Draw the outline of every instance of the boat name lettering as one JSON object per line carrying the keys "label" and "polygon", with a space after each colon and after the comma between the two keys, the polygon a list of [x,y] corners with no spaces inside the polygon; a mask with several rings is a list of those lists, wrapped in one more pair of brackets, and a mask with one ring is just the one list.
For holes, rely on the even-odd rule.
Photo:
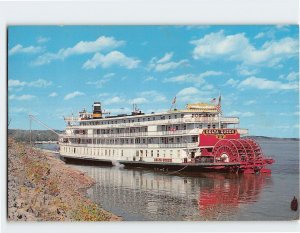
{"label": "boat name lettering", "polygon": [[154,158],[154,162],[172,162],[172,159],[166,158]]}
{"label": "boat name lettering", "polygon": [[236,129],[204,129],[203,132],[203,134],[224,134],[222,135],[227,134],[235,134],[237,133]]}

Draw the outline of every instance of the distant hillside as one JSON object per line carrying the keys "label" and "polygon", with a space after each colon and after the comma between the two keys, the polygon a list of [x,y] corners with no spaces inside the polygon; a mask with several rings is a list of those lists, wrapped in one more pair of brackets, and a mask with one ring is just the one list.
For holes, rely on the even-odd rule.
{"label": "distant hillside", "polygon": [[[49,130],[32,130],[32,141],[58,141],[58,135]],[[17,142],[30,142],[30,131],[28,130],[10,129],[8,131],[8,135],[9,137],[13,137]],[[58,130],[54,130],[58,133],[62,133],[63,131]]]}
{"label": "distant hillside", "polygon": [[295,141],[299,141],[300,139],[298,138],[282,138],[274,137],[258,136],[246,136],[257,140],[267,140],[265,141],[269,140],[276,141],[276,140],[280,141],[284,140]]}

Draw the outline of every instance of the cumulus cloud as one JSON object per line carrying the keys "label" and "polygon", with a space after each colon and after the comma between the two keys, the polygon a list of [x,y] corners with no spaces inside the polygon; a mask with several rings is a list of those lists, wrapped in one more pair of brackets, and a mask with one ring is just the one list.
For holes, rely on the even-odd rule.
{"label": "cumulus cloud", "polygon": [[230,78],[232,79],[230,79],[224,84],[226,85],[233,86],[231,87],[236,87],[239,82],[240,81]]}
{"label": "cumulus cloud", "polygon": [[245,112],[233,111],[228,114],[228,115],[232,116],[245,117],[251,117],[256,115],[252,112]]}
{"label": "cumulus cloud", "polygon": [[55,97],[59,94],[55,93],[57,92],[53,92],[49,94],[49,97]]}
{"label": "cumulus cloud", "polygon": [[141,104],[146,103],[149,101],[145,98],[143,97],[140,97],[136,98],[129,100],[129,103],[132,104]]}
{"label": "cumulus cloud", "polygon": [[299,79],[299,73],[297,72],[291,71],[293,72],[291,72],[287,75],[286,76],[282,75],[281,74],[280,79],[284,79],[288,81],[294,81],[298,79]]}
{"label": "cumulus cloud", "polygon": [[33,87],[42,88],[47,87],[53,84],[51,83],[53,82],[42,79],[39,79],[34,81],[28,82],[17,80],[10,79],[12,80],[8,80],[8,85],[10,88],[21,87],[27,86],[29,87]]}
{"label": "cumulus cloud", "polygon": [[43,51],[43,48],[38,46],[33,46],[23,47],[23,45],[19,44],[17,44],[17,45],[10,49],[8,53],[11,56],[12,55],[24,53],[22,54],[33,54],[38,53]]}
{"label": "cumulus cloud", "polygon": [[104,84],[110,81],[113,76],[114,78],[115,74],[116,73],[109,73],[107,74],[106,74],[99,80],[86,82],[86,84],[95,86],[96,88],[100,88],[104,86]]}
{"label": "cumulus cloud", "polygon": [[200,88],[192,87],[188,87],[181,90],[177,93],[177,101],[180,102],[190,103],[205,102],[209,102],[212,98],[213,97],[217,96],[217,91],[213,86],[207,85],[201,85],[201,87]]}
{"label": "cumulus cloud", "polygon": [[125,101],[124,99],[118,96],[114,96],[114,97],[109,98],[104,101],[104,103],[108,105],[111,104],[115,104],[124,103]]}
{"label": "cumulus cloud", "polygon": [[54,60],[63,60],[70,56],[83,54],[92,53],[108,50],[114,49],[121,46],[125,44],[125,42],[123,41],[119,41],[112,37],[100,36],[94,41],[81,41],[72,47],[60,49],[58,52],[54,53],[46,53],[38,57],[32,64],[35,65],[42,65],[47,64],[53,61]]}
{"label": "cumulus cloud", "polygon": [[74,98],[78,96],[81,96],[86,95],[84,93],[77,91],[70,93],[65,96],[64,99],[64,100],[68,100]]}
{"label": "cumulus cloud", "polygon": [[83,64],[83,68],[86,69],[94,69],[99,66],[103,68],[107,68],[114,65],[118,65],[122,67],[124,67],[128,69],[132,69],[137,68],[137,67],[140,62],[140,60],[134,58],[128,57],[122,53],[118,51],[113,51],[109,53],[105,55],[104,55],[100,53],[96,53],[92,58],[88,60]]}
{"label": "cumulus cloud", "polygon": [[254,76],[252,76],[240,82],[237,86],[237,88],[242,89],[249,88],[253,88],[263,90],[294,90],[298,89],[298,85],[296,82],[284,83],[283,83],[279,81],[273,81],[262,78],[258,78]]}
{"label": "cumulus cloud", "polygon": [[204,78],[206,78],[212,76],[219,76],[223,74],[223,72],[215,71],[206,71],[197,75],[193,74],[185,74],[172,77],[164,79],[164,82],[169,82],[186,83],[196,83],[200,84],[204,83]]}
{"label": "cumulus cloud", "polygon": [[23,95],[19,95],[21,96],[13,95],[9,96],[9,99],[12,100],[20,100],[18,101],[30,100],[36,97],[36,96],[31,95],[27,94]]}
{"label": "cumulus cloud", "polygon": [[150,70],[152,69],[157,72],[161,72],[175,69],[181,67],[186,66],[190,65],[189,64],[188,60],[184,59],[181,60],[176,62],[172,61],[171,60],[173,56],[173,54],[171,51],[170,53],[166,53],[163,57],[159,59],[155,57],[152,58],[148,66],[148,67]]}
{"label": "cumulus cloud", "polygon": [[49,38],[40,36],[40,37],[37,38],[37,42],[41,44],[41,43],[45,43],[49,41],[51,39]]}
{"label": "cumulus cloud", "polygon": [[190,41],[191,44],[195,45],[193,52],[193,59],[218,59],[219,57],[226,58],[233,61],[239,61],[244,64],[253,65],[264,65],[273,66],[285,59],[297,56],[298,52],[298,39],[287,37],[281,39],[276,41],[274,40],[265,42],[260,48],[255,48],[255,46],[251,44],[249,40],[244,33],[240,33],[231,35],[225,35],[223,30],[218,32],[208,34],[201,38],[197,40]]}
{"label": "cumulus cloud", "polygon": [[148,77],[143,81],[152,81],[157,80],[152,76],[150,76]]}
{"label": "cumulus cloud", "polygon": [[166,97],[162,94],[154,90],[150,90],[152,91],[144,91],[139,93],[139,95],[143,97],[148,99],[149,101],[154,102],[165,102],[167,101]]}

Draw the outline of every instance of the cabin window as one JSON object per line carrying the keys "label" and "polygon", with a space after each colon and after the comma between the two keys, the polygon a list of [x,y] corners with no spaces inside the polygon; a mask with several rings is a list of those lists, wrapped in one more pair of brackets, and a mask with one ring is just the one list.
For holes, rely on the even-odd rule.
{"label": "cabin window", "polygon": [[139,154],[139,150],[136,150],[136,155],[138,158]]}
{"label": "cabin window", "polygon": [[211,125],[208,125],[208,129],[212,128],[211,127]]}
{"label": "cabin window", "polygon": [[121,150],[121,156],[123,156],[123,150]]}
{"label": "cabin window", "polygon": [[159,157],[159,150],[157,150],[157,157]]}
{"label": "cabin window", "polygon": [[151,150],[151,157],[153,157],[153,150]]}
{"label": "cabin window", "polygon": [[175,119],[177,119],[177,115],[175,115]]}
{"label": "cabin window", "polygon": [[193,136],[192,138],[192,142],[197,142],[198,140],[198,136]]}
{"label": "cabin window", "polygon": [[148,121],[150,121],[150,118],[148,118]]}
{"label": "cabin window", "polygon": [[177,156],[179,159],[180,155],[180,150],[177,150]]}
{"label": "cabin window", "polygon": [[163,157],[167,156],[166,155],[166,150],[163,150]]}
{"label": "cabin window", "polygon": [[146,156],[146,158],[148,154],[148,150],[145,150]]}
{"label": "cabin window", "polygon": [[170,157],[174,156],[173,155],[173,150],[170,150]]}
{"label": "cabin window", "polygon": [[216,127],[215,125],[212,126],[214,130]]}
{"label": "cabin window", "polygon": [[155,120],[155,117],[153,117],[153,120]]}
{"label": "cabin window", "polygon": [[169,119],[171,119],[171,115],[170,114]]}
{"label": "cabin window", "polygon": [[76,152],[76,148],[74,148],[74,155]]}

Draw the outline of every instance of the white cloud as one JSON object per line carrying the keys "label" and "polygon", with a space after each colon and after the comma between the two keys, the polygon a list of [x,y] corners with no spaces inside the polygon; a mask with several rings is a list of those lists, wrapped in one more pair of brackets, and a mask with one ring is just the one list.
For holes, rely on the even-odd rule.
{"label": "white cloud", "polygon": [[145,81],[152,81],[157,80],[152,76],[150,76],[146,78]]}
{"label": "white cloud", "polygon": [[110,81],[113,76],[114,78],[115,74],[116,73],[107,73],[109,74],[105,74],[102,79],[99,80],[86,82],[86,84],[95,86],[96,88],[100,88],[104,86],[104,84]]}
{"label": "white cloud", "polygon": [[287,75],[286,80],[291,81],[293,81],[299,79],[299,73],[297,72],[291,72]]}
{"label": "white cloud", "polygon": [[129,100],[129,103],[132,104],[141,104],[146,103],[149,101],[145,98],[143,97],[140,97],[136,98]]}
{"label": "white cloud", "polygon": [[173,52],[169,52],[171,53],[167,53],[163,56],[165,57],[163,57],[156,62],[158,63],[163,63],[167,62],[171,60],[173,56]]}
{"label": "white cloud", "polygon": [[230,79],[224,84],[226,85],[233,86],[231,87],[236,87],[239,82],[238,80],[235,80],[231,78],[232,79]]}
{"label": "white cloud", "polygon": [[86,95],[84,93],[77,91],[70,93],[65,96],[64,99],[64,100],[68,100],[74,98],[78,96],[81,96]]}
{"label": "white cloud", "polygon": [[42,65],[47,64],[53,61],[54,60],[63,60],[70,56],[91,53],[114,49],[121,46],[125,44],[125,42],[123,41],[118,41],[113,37],[100,36],[94,41],[82,41],[78,42],[75,46],[67,48],[63,48],[61,49],[56,53],[46,53],[38,57],[32,64],[35,65]]}
{"label": "white cloud", "polygon": [[58,94],[56,92],[51,92],[53,93],[49,94],[49,97],[56,97]]}
{"label": "white cloud", "polygon": [[254,38],[255,39],[259,39],[265,36],[265,33],[263,32],[261,32],[257,34]]}
{"label": "white cloud", "polygon": [[13,95],[9,96],[9,99],[12,100],[17,100],[21,101],[26,100],[30,100],[36,97],[36,96],[31,95],[27,94],[23,95],[21,95],[19,96]]}
{"label": "white cloud", "polygon": [[38,80],[30,82],[27,84],[29,87],[36,87],[38,88],[50,86],[52,83],[53,82],[41,79],[38,79]]}
{"label": "white cloud", "polygon": [[104,102],[106,105],[115,104],[124,103],[125,101],[124,99],[118,96],[115,96],[111,98],[105,100]]}
{"label": "white cloud", "polygon": [[113,51],[105,55],[99,54],[101,53],[96,53],[92,58],[88,60],[83,64],[83,68],[86,69],[94,69],[98,66],[100,66],[103,68],[107,68],[114,65],[118,65],[125,68],[130,69],[137,68],[137,67],[140,62],[140,60],[133,58],[128,57],[122,53],[118,51]]}
{"label": "white cloud", "polygon": [[181,90],[181,91],[177,93],[177,96],[181,97],[182,96],[191,95],[195,95],[199,93],[199,90],[197,88],[193,87],[187,87],[189,88],[185,88]]}
{"label": "white cloud", "polygon": [[157,102],[162,103],[160,102],[165,102],[167,101],[166,97],[162,94],[154,90],[150,90],[152,91],[144,91],[139,93],[140,96],[148,99],[149,101],[147,102]]}
{"label": "white cloud", "polygon": [[177,62],[171,61],[173,54],[171,51],[170,53],[166,53],[162,58],[158,59],[155,57],[153,57],[149,63],[148,68],[151,69],[152,69],[157,72],[161,72],[175,69],[181,67],[185,66],[189,66],[189,64],[188,60],[184,59],[181,60]]}
{"label": "white cloud", "polygon": [[103,76],[105,78],[110,78],[116,75],[114,74],[116,73],[108,73]]}
{"label": "white cloud", "polygon": [[220,57],[225,57],[230,60],[236,61],[240,61],[244,64],[253,65],[264,65],[273,66],[277,64],[284,59],[296,57],[298,53],[298,39],[287,37],[281,39],[277,41],[274,40],[265,42],[260,48],[256,48],[251,44],[247,38],[244,33],[235,34],[231,35],[225,35],[223,30],[218,32],[208,34],[201,38],[197,40],[190,41],[191,44],[195,45],[193,52],[194,59],[216,59]]}
{"label": "white cloud", "polygon": [[37,42],[40,43],[45,43],[49,41],[51,39],[49,38],[40,36],[40,37],[37,38]]}
{"label": "white cloud", "polygon": [[208,84],[207,88],[206,85],[204,85],[199,88],[191,87],[189,87],[185,88],[179,91],[176,96],[177,96],[177,101],[180,102],[190,103],[205,102],[210,102],[211,98],[217,96],[217,90],[211,89],[211,88]]}
{"label": "white cloud", "polygon": [[190,74],[186,74],[172,77],[164,79],[164,82],[171,82],[184,83],[188,83],[188,82],[201,84],[204,83],[204,78],[212,76],[219,76],[223,74],[223,72],[215,71],[205,71],[205,72],[198,74],[200,75]]}
{"label": "white cloud", "polygon": [[104,86],[104,84],[108,82],[110,80],[103,79],[101,80],[99,80],[91,82],[92,81],[86,82],[86,84],[95,86],[96,88],[100,88]]}
{"label": "white cloud", "polygon": [[256,74],[259,71],[256,69],[251,69],[250,71],[250,69],[243,65],[238,65],[236,68],[238,74],[244,76],[248,76]]}
{"label": "white cloud", "polygon": [[23,82],[19,80],[14,80],[10,79],[12,80],[8,80],[8,85],[10,88],[17,87],[22,87],[28,84],[25,82]]}
{"label": "white cloud", "polygon": [[20,44],[17,44],[17,45],[10,49],[8,53],[11,57],[11,55],[23,53],[24,54],[33,54],[38,53],[43,51],[43,48],[38,46],[36,47],[34,46],[24,47]]}
{"label": "white cloud", "polygon": [[228,114],[228,115],[232,116],[245,117],[251,117],[255,115],[253,112],[245,112],[233,111]]}
{"label": "white cloud", "polygon": [[261,78],[259,78],[252,76],[240,82],[237,87],[240,89],[251,88],[253,88],[263,90],[267,89],[272,90],[294,90],[298,89],[298,85],[295,81],[295,83],[284,83],[277,81],[273,81]]}
{"label": "white cloud", "polygon": [[30,87],[35,87],[39,88],[46,87],[52,85],[52,83],[53,82],[42,79],[39,79],[34,81],[28,82],[17,80],[16,80],[10,79],[12,80],[8,80],[8,85],[10,88],[21,87],[27,86]]}

